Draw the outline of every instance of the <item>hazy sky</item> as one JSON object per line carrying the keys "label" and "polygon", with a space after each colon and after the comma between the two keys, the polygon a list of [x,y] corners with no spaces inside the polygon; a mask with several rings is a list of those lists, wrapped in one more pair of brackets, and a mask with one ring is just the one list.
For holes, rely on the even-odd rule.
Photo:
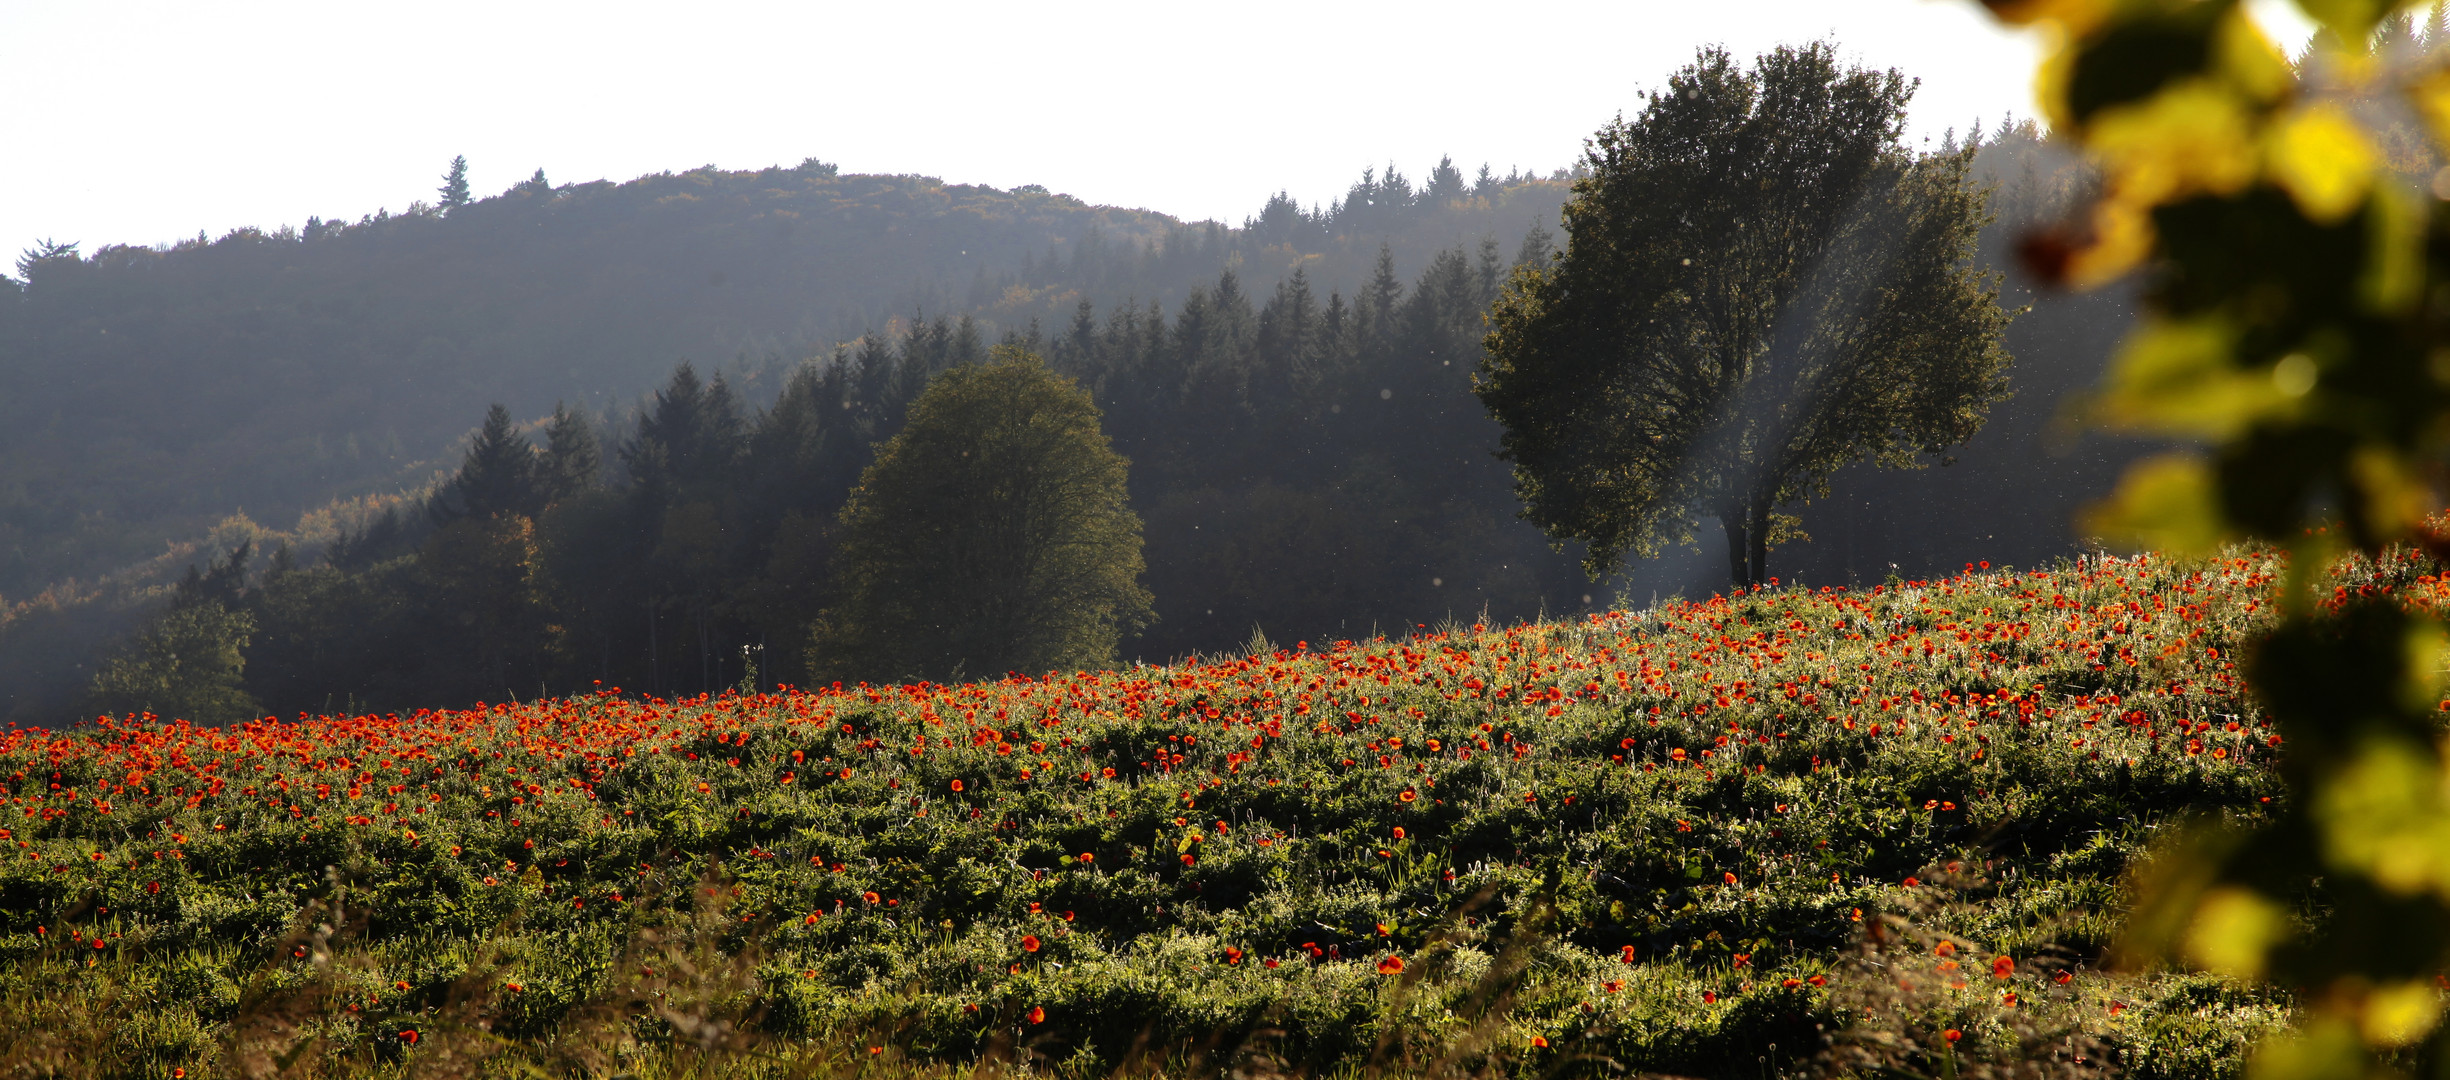
{"label": "hazy sky", "polygon": [[914,172],[1000,187],[1036,182],[1087,200],[1239,222],[1281,187],[1306,203],[1335,199],[1364,167],[1393,161],[1417,179],[1444,153],[1465,167],[1552,169],[1575,158],[1586,136],[1710,42],[1744,55],[1828,35],[1859,62],[1900,68],[1923,81],[1912,113],[1917,137],[2027,113],[2035,42],[1994,27],[1969,0],[1523,0],[1474,4],[1251,0],[1229,3],[624,3],[266,2],[0,0],[0,71],[8,72],[6,108],[0,108],[0,246],[11,256],[37,239],[138,244],[372,212],[430,198],[453,154],[466,154],[477,193],[496,194],[541,167],[556,184],[711,165],[744,169],[819,157],[852,172]]}

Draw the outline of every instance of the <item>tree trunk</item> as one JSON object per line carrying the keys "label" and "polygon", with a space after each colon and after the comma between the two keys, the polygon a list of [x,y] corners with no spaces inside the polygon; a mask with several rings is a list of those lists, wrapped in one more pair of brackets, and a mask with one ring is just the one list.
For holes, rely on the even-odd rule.
{"label": "tree trunk", "polygon": [[1767,538],[1770,532],[1770,508],[1765,502],[1752,507],[1749,530],[1750,552],[1749,586],[1755,589],[1765,585],[1768,579],[1767,570]]}
{"label": "tree trunk", "polygon": [[1753,546],[1748,533],[1750,515],[1741,509],[1729,508],[1721,511],[1718,515],[1726,534],[1732,583],[1737,588],[1744,588],[1749,582],[1749,557]]}

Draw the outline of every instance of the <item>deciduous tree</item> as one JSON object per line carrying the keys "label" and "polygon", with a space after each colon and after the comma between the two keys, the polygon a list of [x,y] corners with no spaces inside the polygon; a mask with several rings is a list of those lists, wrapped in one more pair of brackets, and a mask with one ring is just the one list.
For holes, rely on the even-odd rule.
{"label": "deciduous tree", "polygon": [[1526,516],[1555,538],[1588,542],[1587,569],[1598,575],[1629,551],[1651,554],[1663,541],[1690,540],[1698,517],[1716,517],[1725,527],[1732,577],[1741,586],[1765,581],[1767,547],[1794,523],[1777,508],[1824,491],[1830,472],[1860,458],[1902,467],[1971,437],[2005,389],[2004,324],[1993,282],[1969,264],[1985,201],[1967,182],[1972,151],[1919,156],[1902,145],[1903,118],[1913,86],[1900,73],[1841,68],[1830,44],[1777,49],[1741,70],[1723,49],[1706,49],[1629,121],[1622,118],[1599,131],[1565,217],[1569,243],[1554,263],[1524,263],[1493,310],[1477,394],[1500,423]]}
{"label": "deciduous tree", "polygon": [[1143,566],[1140,520],[1127,504],[1126,464],[1100,429],[1100,412],[1085,389],[1051,371],[1034,355],[1001,348],[990,362],[947,369],[914,401],[906,427],[886,443],[840,514],[836,579],[840,597],[812,630],[811,666],[825,678],[949,677],[1090,667],[1113,661],[1121,637],[1151,619],[1151,598],[1138,582]]}
{"label": "deciduous tree", "polygon": [[97,671],[91,686],[92,706],[105,714],[152,712],[160,716],[216,726],[260,717],[260,707],[241,686],[247,648],[255,625],[247,613],[227,609],[217,600],[175,605]]}

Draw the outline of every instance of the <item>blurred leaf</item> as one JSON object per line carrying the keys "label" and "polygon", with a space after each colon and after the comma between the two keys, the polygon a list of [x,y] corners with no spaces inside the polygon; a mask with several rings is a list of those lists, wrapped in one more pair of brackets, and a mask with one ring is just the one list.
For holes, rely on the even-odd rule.
{"label": "blurred leaf", "polygon": [[2105,160],[2113,198],[2151,204],[2194,193],[2230,194],[2247,187],[2259,172],[2254,145],[2254,119],[2249,102],[2225,84],[2206,78],[2191,78],[2147,99],[2106,108],[2091,121],[2090,144]]}
{"label": "blurred leaf", "polygon": [[2336,870],[2360,873],[2387,891],[2407,896],[2429,889],[2450,898],[2450,813],[2445,813],[2436,755],[2427,747],[2408,740],[2377,737],[2366,739],[2348,759],[2334,766],[2329,781],[2313,794],[2312,812],[2321,829],[2325,859]]}
{"label": "blurred leaf", "polygon": [[2182,956],[2188,951],[2203,899],[2218,884],[2224,862],[2240,843],[2243,835],[2209,820],[2198,820],[2155,846],[2148,861],[2133,869],[2133,890],[2138,902],[2129,914],[2117,945],[2116,964],[2122,967],[2143,967]]}
{"label": "blurred leaf", "polygon": [[2392,316],[2408,314],[2421,298],[2426,275],[2425,248],[2429,223],[2424,197],[2396,184],[2375,187],[2369,218],[2370,231],[2368,264],[2359,282],[2362,302],[2373,313]]}
{"label": "blurred leaf", "polygon": [[2128,14],[2101,23],[2075,52],[2065,74],[2065,103],[2069,119],[2080,125],[2093,125],[2099,113],[2124,106],[2150,106],[2155,99],[2167,97],[2170,85],[2202,77],[2213,58],[2212,38],[2220,16],[2229,5],[2206,3],[2180,6],[2157,5],[2162,11]]}
{"label": "blurred leaf", "polygon": [[2246,889],[2232,886],[2213,889],[2203,896],[2184,940],[2184,954],[2189,961],[2204,969],[2239,978],[2257,978],[2264,972],[2270,948],[2283,937],[2287,929],[2286,913],[2275,902]]}
{"label": "blurred leaf", "polygon": [[2049,22],[2059,24],[2070,32],[2079,33],[2099,23],[2114,6],[2109,0],[1982,0],[1985,6],[2002,21],[2018,24]]}
{"label": "blurred leaf", "polygon": [[2329,1018],[2318,1018],[2292,1033],[2270,1040],[2261,1046],[2248,1066],[2248,1080],[2359,1080],[2366,1075],[2366,1058],[2356,1031],[2345,1024]]}
{"label": "blurred leaf", "polygon": [[2209,553],[2227,538],[2216,501],[2211,473],[2200,459],[2181,455],[2168,455],[2145,460],[2130,469],[2111,499],[2087,509],[2085,527],[2104,536],[2128,540],[2169,553]]}
{"label": "blurred leaf", "polygon": [[2424,1038],[2438,1024],[2442,1010],[2442,996],[2432,983],[2424,980],[2406,980],[2374,990],[2366,1000],[2362,1016],[2364,1036],[2369,1043],[2390,1047],[2409,1046]]}
{"label": "blurred leaf", "polygon": [[2280,185],[2289,192],[2307,217],[2320,224],[2333,224],[2347,217],[2363,202],[2382,159],[2354,119],[2336,103],[2321,101],[2290,112],[2273,127],[2268,137],[2271,168]]}
{"label": "blurred leaf", "polygon": [[2435,66],[2413,81],[2406,89],[2406,97],[2426,123],[2429,131],[2436,143],[2450,143],[2450,67]]}
{"label": "blurred leaf", "polygon": [[2370,535],[2396,539],[2415,529],[2435,501],[2435,494],[2412,467],[2412,463],[2383,446],[2370,445],[2357,449],[2347,464],[2361,500],[2365,523]]}
{"label": "blurred leaf", "polygon": [[2113,427],[2217,439],[2232,438],[2260,414],[2286,404],[2290,397],[2268,372],[2238,371],[2232,364],[2236,333],[2228,320],[2216,315],[2182,320],[2162,319],[2147,321],[2123,347],[2112,368],[2108,390],[2095,403],[2096,419]]}
{"label": "blurred leaf", "polygon": [[2307,16],[2331,31],[2339,41],[2360,44],[2367,41],[2382,18],[2401,5],[2390,0],[2297,0],[2297,5]]}

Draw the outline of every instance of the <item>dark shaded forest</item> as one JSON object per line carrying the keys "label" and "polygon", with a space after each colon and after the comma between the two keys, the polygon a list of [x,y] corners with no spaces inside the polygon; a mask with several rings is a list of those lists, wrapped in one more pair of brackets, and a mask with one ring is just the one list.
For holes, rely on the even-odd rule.
{"label": "dark shaded forest", "polygon": [[236,510],[278,529],[338,498],[417,490],[453,464],[472,417],[495,401],[528,418],[561,404],[621,415],[684,359],[733,372],[743,394],[770,400],[792,363],[917,314],[975,317],[989,334],[1068,319],[1078,301],[1174,303],[1230,265],[1266,283],[1299,266],[1323,287],[1362,280],[1382,243],[1408,268],[1468,236],[1520,236],[1563,204],[1565,183],[1519,176],[1469,179],[1448,164],[1418,186],[1391,168],[1371,174],[1330,207],[1306,213],[1280,197],[1240,229],[1082,202],[1029,185],[1008,192],[916,176],[850,175],[816,161],[740,173],[709,169],[556,187],[538,177],[491,199],[268,232],[250,228],[161,248],[114,245],[84,254],[63,243],[28,252],[0,292],[0,597],[20,601],[68,578],[91,579],[161,553],[165,542],[195,539]]}
{"label": "dark shaded forest", "polygon": [[[86,380],[42,392],[127,421],[83,473],[46,471],[39,443],[11,432],[10,574],[22,589],[128,562],[237,509],[305,514],[294,531],[231,523],[121,576],[15,603],[0,635],[12,719],[54,721],[74,715],[95,669],[153,610],[206,603],[246,615],[244,693],[272,713],[433,705],[610,686],[663,695],[797,680],[806,626],[825,598],[831,515],[928,378],[1003,343],[1035,352],[1091,389],[1130,468],[1158,621],[1123,653],[1151,660],[1239,645],[1257,630],[1283,641],[1364,636],[1448,618],[1508,619],[1711,587],[1719,571],[1700,551],[1650,562],[1595,584],[1516,516],[1494,425],[1469,393],[1487,303],[1515,263],[1546,258],[1565,183],[1434,170],[1424,186],[1374,171],[1332,207],[1306,211],[1281,195],[1238,229],[1081,205],[1059,196],[836,175],[815,165],[755,174],[696,173],[566,189],[529,188],[450,210],[213,243],[29,259],[6,339],[11,377],[25,382],[35,353],[136,375],[169,354],[184,393],[156,386],[121,402]],[[1802,516],[1813,541],[1779,548],[1772,569],[1790,581],[1875,580],[1978,560],[2029,565],[2075,549],[2072,510],[2105,487],[2132,450],[2053,434],[2069,395],[2089,382],[2128,318],[2120,296],[2037,296],[2010,276],[2014,395],[1951,464],[1910,471],[1850,470]],[[2078,178],[2027,130],[2001,129],[1980,151],[1977,171],[1996,187],[1983,258],[1999,267],[2019,231],[2056,213]],[[290,292],[359,293],[359,308],[274,303],[212,273],[251,258]],[[370,283],[397,274],[472,331],[440,338]],[[286,335],[319,391],[250,396],[283,361],[259,343]],[[42,488],[73,476],[115,477],[96,498],[128,509],[56,506]],[[494,401],[506,406],[444,456],[400,449],[447,444]],[[329,363],[303,321],[358,344]],[[75,538],[90,528],[121,547],[96,557]],[[207,344],[178,354],[173,327]],[[333,266],[297,269],[324,244]]]}

